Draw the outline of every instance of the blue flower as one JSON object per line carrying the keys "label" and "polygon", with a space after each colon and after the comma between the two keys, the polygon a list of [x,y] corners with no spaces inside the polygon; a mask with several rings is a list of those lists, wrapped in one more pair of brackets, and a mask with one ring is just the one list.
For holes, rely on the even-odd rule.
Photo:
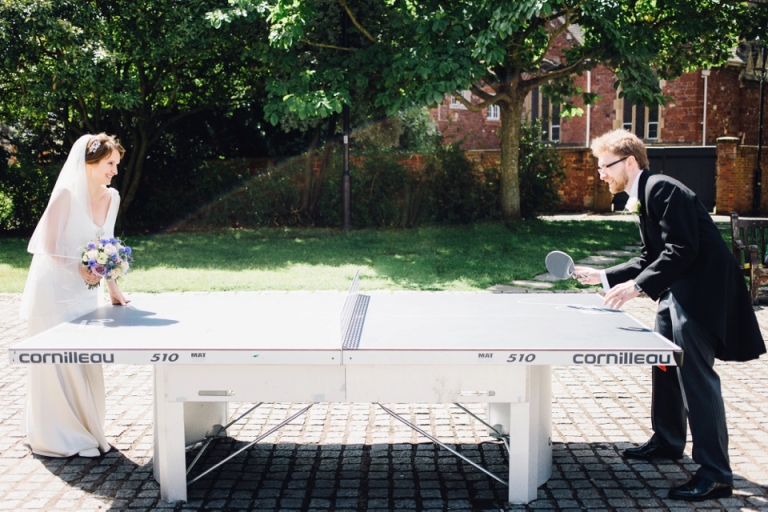
{"label": "blue flower", "polygon": [[89,250],[92,250],[96,248],[96,244],[93,242],[89,242],[87,246],[88,251]]}
{"label": "blue flower", "polygon": [[126,246],[124,249],[125,254],[129,255],[132,254],[132,250],[131,248]]}

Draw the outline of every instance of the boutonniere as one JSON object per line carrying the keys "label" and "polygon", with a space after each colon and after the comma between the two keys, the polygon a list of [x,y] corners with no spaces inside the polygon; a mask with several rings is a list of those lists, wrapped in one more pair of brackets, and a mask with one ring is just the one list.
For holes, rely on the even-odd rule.
{"label": "boutonniere", "polygon": [[625,206],[625,210],[632,214],[639,215],[641,214],[641,203],[637,197],[631,197],[627,202]]}

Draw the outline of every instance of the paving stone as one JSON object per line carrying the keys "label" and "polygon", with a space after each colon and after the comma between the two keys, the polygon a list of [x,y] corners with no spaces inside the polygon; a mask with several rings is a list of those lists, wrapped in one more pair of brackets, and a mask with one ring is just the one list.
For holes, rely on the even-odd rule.
{"label": "paving stone", "polygon": [[554,286],[550,283],[537,281],[515,280],[510,283],[517,286],[519,286],[534,289],[538,291],[548,290]]}
{"label": "paving stone", "polygon": [[603,256],[619,258],[620,257],[630,257],[638,255],[639,248],[638,250],[600,250],[596,251],[596,254]]}
{"label": "paving stone", "polygon": [[548,272],[547,273],[539,274],[535,276],[534,275],[534,280],[538,281],[551,282],[557,281],[560,279],[559,278]]}
{"label": "paving stone", "polygon": [[530,289],[517,286],[502,285],[500,284],[498,285],[494,285],[486,289],[486,291],[497,293],[529,293]]}
{"label": "paving stone", "polygon": [[605,256],[599,255],[592,255],[578,261],[577,264],[590,265],[599,265],[604,266],[611,265],[619,261],[619,259],[614,257]]}

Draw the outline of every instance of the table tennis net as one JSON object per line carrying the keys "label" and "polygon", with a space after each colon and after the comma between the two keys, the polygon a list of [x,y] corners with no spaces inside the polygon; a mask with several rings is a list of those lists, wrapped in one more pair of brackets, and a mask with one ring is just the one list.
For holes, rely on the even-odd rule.
{"label": "table tennis net", "polygon": [[343,349],[351,349],[358,348],[368,305],[370,301],[370,296],[360,294],[359,289],[359,269],[355,275],[350,287],[341,312],[340,319],[341,344]]}

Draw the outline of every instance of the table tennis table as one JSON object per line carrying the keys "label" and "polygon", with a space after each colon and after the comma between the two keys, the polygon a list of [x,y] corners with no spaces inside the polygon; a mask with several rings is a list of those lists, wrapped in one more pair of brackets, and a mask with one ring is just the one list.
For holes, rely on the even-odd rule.
{"label": "table tennis table", "polygon": [[504,441],[508,451],[508,475],[503,479],[465,459],[508,487],[509,503],[527,503],[537,498],[537,488],[548,480],[552,472],[550,367],[554,365],[676,365],[682,355],[680,348],[621,311],[604,308],[599,294],[557,293],[503,294],[484,292],[360,292],[356,275],[348,292],[287,292],[195,293],[144,295],[127,307],[106,306],[10,347],[12,364],[154,364],[154,447],[153,470],[165,501],[186,501],[188,481],[185,455],[189,444],[209,442],[229,425],[227,402],[293,402],[310,404],[324,402],[372,402],[432,440],[440,441],[398,416],[382,404],[401,403],[488,403],[487,418],[476,417]]}

